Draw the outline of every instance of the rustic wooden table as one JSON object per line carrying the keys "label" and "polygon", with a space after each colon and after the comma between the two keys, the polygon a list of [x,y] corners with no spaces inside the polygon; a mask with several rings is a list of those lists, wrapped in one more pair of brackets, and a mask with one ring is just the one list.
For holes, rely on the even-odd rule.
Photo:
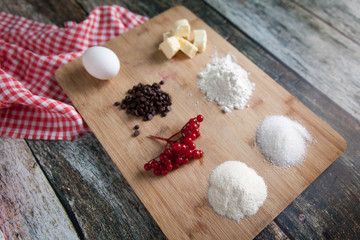
{"label": "rustic wooden table", "polygon": [[[360,55],[360,2],[318,1],[280,0],[258,1],[211,0],[201,1],[149,1],[111,0],[71,1],[1,0],[0,10],[41,22],[62,26],[65,21],[82,21],[94,7],[107,4],[121,5],[136,13],[152,17],[175,5],[183,5],[192,11],[245,55],[344,137],[348,144],[346,152],[338,159],[255,238],[260,239],[358,239],[360,235],[360,122],[360,81],[359,77]],[[0,138],[0,239],[166,239],[164,235],[93,134],[87,134],[74,141],[49,141]]]}

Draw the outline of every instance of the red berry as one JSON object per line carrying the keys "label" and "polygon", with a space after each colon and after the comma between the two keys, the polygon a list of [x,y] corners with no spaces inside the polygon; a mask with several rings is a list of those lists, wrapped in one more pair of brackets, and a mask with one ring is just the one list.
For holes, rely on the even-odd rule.
{"label": "red berry", "polygon": [[193,150],[196,148],[196,144],[192,142],[188,144],[188,149]]}
{"label": "red berry", "polygon": [[191,137],[192,140],[195,140],[197,138],[197,134],[194,132],[192,132]]}
{"label": "red berry", "polygon": [[179,143],[174,143],[172,146],[172,150],[175,152],[179,152],[181,149],[181,144]]}
{"label": "red berry", "polygon": [[183,158],[182,157],[178,157],[175,161],[176,164],[182,164],[183,160]]}
{"label": "red berry", "polygon": [[145,163],[144,165],[144,169],[147,171],[150,171],[152,168],[150,163]]}
{"label": "red berry", "polygon": [[192,123],[189,125],[189,129],[193,132],[200,127],[199,126],[197,123]]}
{"label": "red berry", "polygon": [[179,164],[174,164],[173,167],[173,169],[175,169],[179,168]]}
{"label": "red berry", "polygon": [[167,165],[166,169],[167,171],[171,171],[173,169],[173,165],[169,164],[170,165]]}
{"label": "red berry", "polygon": [[159,167],[160,170],[162,171],[166,169],[166,166],[164,164],[160,164]]}
{"label": "red berry", "polygon": [[187,158],[183,158],[183,160],[182,164],[187,164],[189,161],[189,159]]}
{"label": "red berry", "polygon": [[185,144],[181,144],[181,148],[180,152],[183,153],[188,149],[188,146]]}
{"label": "red berry", "polygon": [[155,169],[158,168],[159,165],[157,161],[156,160],[152,160],[150,163],[151,168]]}
{"label": "red berry", "polygon": [[199,129],[197,129],[193,131],[194,136],[195,134],[195,139],[199,137],[200,136],[200,132]]}
{"label": "red berry", "polygon": [[197,123],[197,119],[195,118],[191,118],[188,123],[190,124],[191,123]]}
{"label": "red berry", "polygon": [[184,154],[185,157],[190,158],[192,157],[193,151],[194,150],[188,149]]}
{"label": "red berry", "polygon": [[203,115],[197,115],[196,119],[197,119],[198,122],[202,122],[204,119]]}
{"label": "red berry", "polygon": [[164,162],[165,167],[166,167],[172,164],[171,160],[169,159]]}
{"label": "red berry", "polygon": [[202,157],[203,156],[203,152],[200,150],[196,150],[194,151],[193,152],[193,157],[194,159],[198,159]]}
{"label": "red berry", "polygon": [[187,130],[185,130],[184,133],[185,137],[190,137],[190,139],[192,135],[192,131],[189,129]]}
{"label": "red berry", "polygon": [[154,175],[158,176],[161,175],[162,171],[158,168],[153,170],[155,171],[154,172],[153,171]]}
{"label": "red berry", "polygon": [[161,162],[164,162],[170,159],[163,153],[162,152],[159,156],[159,158]]}
{"label": "red berry", "polygon": [[172,150],[170,148],[166,148],[163,153],[166,155],[164,156],[171,157],[172,155]]}
{"label": "red berry", "polygon": [[192,143],[192,138],[190,137],[185,137],[184,139],[184,143],[188,145],[190,144],[188,143]]}
{"label": "red berry", "polygon": [[168,172],[167,170],[163,170],[161,173],[161,175],[165,176],[166,174],[167,176]]}

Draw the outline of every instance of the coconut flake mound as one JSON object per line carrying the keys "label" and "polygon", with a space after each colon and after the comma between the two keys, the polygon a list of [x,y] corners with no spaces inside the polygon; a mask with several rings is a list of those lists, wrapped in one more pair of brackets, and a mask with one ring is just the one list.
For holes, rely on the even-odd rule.
{"label": "coconut flake mound", "polygon": [[254,169],[250,168],[246,164],[239,161],[226,161],[215,168],[212,172],[209,179],[208,200],[211,206],[216,213],[222,216],[225,216],[233,220],[239,220],[244,217],[254,215],[263,204],[267,196],[267,187],[262,177],[257,174]]}

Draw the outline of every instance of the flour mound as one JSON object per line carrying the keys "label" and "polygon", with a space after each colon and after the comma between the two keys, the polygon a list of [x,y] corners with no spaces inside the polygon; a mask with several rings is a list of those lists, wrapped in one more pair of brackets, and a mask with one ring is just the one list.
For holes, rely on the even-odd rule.
{"label": "flour mound", "polygon": [[273,115],[265,118],[258,128],[256,136],[257,138],[257,143],[263,155],[276,166],[289,167],[302,162],[306,154],[306,142],[310,142],[312,138],[308,131],[299,123],[285,116],[277,115]]}
{"label": "flour mound", "polygon": [[222,58],[218,58],[216,54],[212,59],[211,63],[207,64],[205,69],[198,73],[199,78],[198,87],[206,96],[210,102],[215,101],[217,102],[224,112],[230,112],[234,109],[243,109],[250,98],[255,87],[255,84],[250,82],[248,78],[248,73],[240,66],[236,64],[235,59],[236,58],[229,54]]}
{"label": "flour mound", "polygon": [[237,161],[226,161],[215,168],[212,172],[209,179],[208,200],[214,211],[218,214],[234,220],[239,220],[245,216],[253,216],[263,204],[267,196],[267,187],[262,177],[261,177],[251,168],[250,168],[244,163]]}

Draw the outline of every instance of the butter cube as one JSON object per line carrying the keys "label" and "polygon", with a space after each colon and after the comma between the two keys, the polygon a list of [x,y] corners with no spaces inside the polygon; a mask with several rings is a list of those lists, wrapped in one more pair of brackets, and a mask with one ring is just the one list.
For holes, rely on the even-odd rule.
{"label": "butter cube", "polygon": [[159,45],[159,49],[162,50],[162,51],[168,59],[171,59],[180,49],[180,44],[178,38],[174,36],[173,36],[166,39]]}
{"label": "butter cube", "polygon": [[183,19],[176,21],[173,25],[173,27],[172,32],[174,36],[178,37],[182,37],[187,38],[189,37],[191,28],[189,23],[187,19]]}
{"label": "butter cube", "polygon": [[170,31],[163,33],[163,41],[172,36],[172,32]]}
{"label": "butter cube", "polygon": [[179,39],[180,45],[180,50],[188,56],[188,57],[193,58],[197,52],[198,50],[198,48],[192,44],[192,43],[185,39],[181,38]]}
{"label": "butter cube", "polygon": [[202,52],[206,50],[207,38],[207,34],[205,30],[194,30],[193,32],[194,38],[194,42],[193,44],[197,47],[199,52]]}

